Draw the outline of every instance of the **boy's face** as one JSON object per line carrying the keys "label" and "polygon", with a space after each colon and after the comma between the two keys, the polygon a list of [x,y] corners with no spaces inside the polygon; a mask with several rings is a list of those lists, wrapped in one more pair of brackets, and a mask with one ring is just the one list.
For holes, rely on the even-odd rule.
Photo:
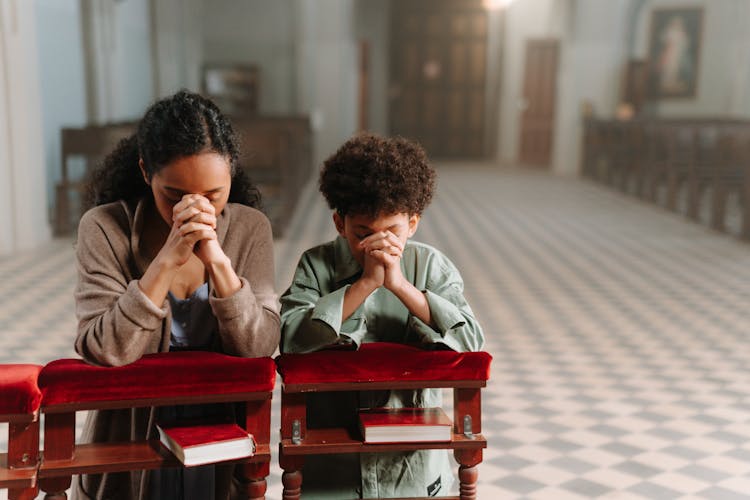
{"label": "boy's face", "polygon": [[374,233],[390,231],[404,244],[416,231],[420,219],[420,215],[410,215],[406,213],[399,213],[387,215],[381,214],[374,217],[363,215],[350,214],[342,217],[338,212],[334,212],[333,217],[336,228],[340,235],[346,239],[350,249],[357,262],[364,267],[364,250],[359,246],[359,242]]}

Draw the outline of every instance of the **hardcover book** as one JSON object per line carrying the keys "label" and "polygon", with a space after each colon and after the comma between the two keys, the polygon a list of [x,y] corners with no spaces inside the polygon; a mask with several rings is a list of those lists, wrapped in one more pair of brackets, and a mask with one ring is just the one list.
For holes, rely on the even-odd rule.
{"label": "hardcover book", "polygon": [[441,407],[434,408],[379,408],[360,410],[359,415],[360,427],[365,443],[429,442],[450,441],[452,437],[452,423]]}
{"label": "hardcover book", "polygon": [[187,425],[177,424],[171,425],[157,425],[161,443],[167,448],[187,467],[249,457],[255,453],[255,444],[252,436],[239,426],[235,424],[226,423],[210,424],[203,423]]}

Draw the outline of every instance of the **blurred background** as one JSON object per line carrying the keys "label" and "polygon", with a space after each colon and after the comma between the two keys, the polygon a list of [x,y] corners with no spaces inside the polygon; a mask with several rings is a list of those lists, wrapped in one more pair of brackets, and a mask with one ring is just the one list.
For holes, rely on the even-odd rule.
{"label": "blurred background", "polygon": [[[152,101],[184,88],[208,94],[230,117],[242,140],[242,165],[260,187],[274,230],[278,293],[285,290],[302,251],[336,236],[329,212],[316,189],[317,166],[349,137],[360,130],[407,136],[423,144],[440,173],[437,194],[420,225],[417,239],[443,249],[463,273],[466,295],[487,334],[485,349],[494,355],[491,380],[483,396],[484,433],[489,442],[479,474],[478,498],[583,499],[749,498],[750,492],[750,245],[750,0],[0,0],[0,363],[41,363],[74,355],[75,236],[86,175],[134,126]],[[267,498],[281,498],[280,471],[274,461]],[[273,429],[278,428],[279,394],[274,395]]]}
{"label": "blurred background", "polygon": [[[680,192],[689,157],[701,157],[702,164],[734,161],[748,147],[744,121],[750,118],[750,4],[745,0],[694,1],[662,0],[111,0],[1,0],[2,48],[0,91],[0,233],[0,256],[28,248],[73,231],[80,215],[80,183],[93,164],[124,136],[153,100],[185,88],[210,94],[234,119],[245,140],[245,165],[267,193],[268,210],[281,235],[297,191],[324,157],[358,129],[419,139],[434,160],[482,160],[495,165],[523,165],[566,176],[586,175],[700,218],[700,199],[712,173],[696,170],[692,199]],[[735,167],[727,176],[743,177]],[[669,162],[682,165],[670,173]]]}

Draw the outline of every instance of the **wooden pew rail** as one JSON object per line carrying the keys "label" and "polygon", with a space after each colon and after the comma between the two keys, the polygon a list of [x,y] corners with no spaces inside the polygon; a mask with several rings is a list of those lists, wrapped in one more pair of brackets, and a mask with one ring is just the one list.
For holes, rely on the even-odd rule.
{"label": "wooden pew rail", "polygon": [[[303,488],[302,470],[305,456],[338,453],[409,451],[425,449],[451,449],[459,466],[460,499],[476,499],[477,467],[482,460],[482,450],[488,446],[481,427],[481,388],[486,386],[491,358],[486,352],[459,353],[451,351],[425,351],[413,346],[383,343],[363,344],[358,351],[324,351],[308,354],[289,354],[278,356],[277,363],[282,380],[280,463],[282,469],[283,499],[294,500],[299,499]],[[453,390],[453,436],[450,442],[414,442],[379,444],[365,444],[357,429],[337,428],[314,429],[307,426],[306,394],[321,392],[358,391],[397,389],[420,389],[425,388],[448,388]]]}
{"label": "wooden pew rail", "polygon": [[180,462],[160,444],[157,435],[138,441],[79,444],[75,442],[75,423],[77,411],[211,403],[243,403],[245,410],[245,419],[241,424],[256,440],[256,453],[249,458],[231,462],[241,464],[241,487],[246,498],[259,499],[264,498],[270,465],[270,424],[271,396],[275,380],[274,366],[272,358],[245,359],[209,352],[194,351],[148,355],[129,365],[112,368],[95,367],[74,359],[54,361],[43,368],[39,377],[39,385],[43,394],[41,410],[44,415],[44,451],[38,473],[40,487],[46,494],[46,499],[67,499],[66,490],[71,487],[71,475],[156,469],[181,466]]}

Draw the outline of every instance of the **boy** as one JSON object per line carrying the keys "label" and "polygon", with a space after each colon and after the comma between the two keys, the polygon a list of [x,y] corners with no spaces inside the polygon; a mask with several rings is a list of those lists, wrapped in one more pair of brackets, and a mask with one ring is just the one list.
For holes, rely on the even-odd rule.
{"label": "boy", "polygon": [[[409,241],[416,231],[423,211],[432,199],[436,176],[420,146],[401,138],[386,138],[364,133],[348,141],[324,163],[320,176],[320,189],[333,212],[333,218],[339,237],[333,241],[309,250],[301,257],[291,285],[282,298],[282,332],[281,351],[287,353],[309,352],[326,348],[357,348],[361,343],[380,341],[406,343],[421,342],[435,348],[445,348],[460,351],[477,351],[483,346],[483,333],[463,295],[463,282],[456,268],[442,253],[427,245]],[[303,474],[305,499],[319,494],[324,498],[434,496],[448,495],[453,479],[447,450],[307,457]],[[356,408],[384,406],[397,407],[428,407],[441,405],[440,391],[435,389],[416,391],[374,391],[351,394],[334,393],[317,395],[308,405],[308,426],[326,427],[348,423]]]}

